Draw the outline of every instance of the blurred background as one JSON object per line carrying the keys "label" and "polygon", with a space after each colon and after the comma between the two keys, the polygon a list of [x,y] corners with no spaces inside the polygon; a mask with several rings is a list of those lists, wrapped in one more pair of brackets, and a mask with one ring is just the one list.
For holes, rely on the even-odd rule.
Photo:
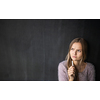
{"label": "blurred background", "polygon": [[100,56],[100,20],[98,19],[0,19],[0,80],[3,81],[58,81],[58,65],[61,61],[65,60],[66,55],[67,55],[70,42],[75,38],[80,37],[84,38],[87,41],[89,49],[88,50],[88,56],[86,61],[91,63],[95,66],[96,74],[96,81],[100,81],[100,73],[99,75],[100,68],[99,64]]}

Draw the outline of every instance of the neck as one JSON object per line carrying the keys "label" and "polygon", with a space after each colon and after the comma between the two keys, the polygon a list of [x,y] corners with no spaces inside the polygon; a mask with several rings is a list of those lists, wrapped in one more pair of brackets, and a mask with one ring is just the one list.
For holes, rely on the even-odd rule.
{"label": "neck", "polygon": [[79,63],[79,61],[73,61],[76,68],[78,72],[82,72],[86,66],[86,63],[82,62],[81,66]]}
{"label": "neck", "polygon": [[75,66],[78,66],[79,65],[79,61],[73,61]]}
{"label": "neck", "polygon": [[73,61],[75,66],[78,67],[80,66],[79,61]]}

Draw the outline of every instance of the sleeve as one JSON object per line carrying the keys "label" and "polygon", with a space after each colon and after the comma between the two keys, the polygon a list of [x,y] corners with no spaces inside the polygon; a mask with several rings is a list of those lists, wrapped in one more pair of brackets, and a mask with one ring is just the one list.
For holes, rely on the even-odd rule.
{"label": "sleeve", "polygon": [[95,70],[94,65],[91,64],[89,68],[88,75],[88,80],[91,81],[95,81]]}
{"label": "sleeve", "polygon": [[68,76],[67,78],[68,74],[67,76],[67,71],[64,65],[60,63],[58,66],[58,80],[61,81],[68,81]]}

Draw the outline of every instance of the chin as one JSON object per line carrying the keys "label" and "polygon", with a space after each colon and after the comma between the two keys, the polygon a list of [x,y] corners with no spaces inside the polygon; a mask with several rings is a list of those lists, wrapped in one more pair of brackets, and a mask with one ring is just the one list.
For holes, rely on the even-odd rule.
{"label": "chin", "polygon": [[79,60],[75,60],[71,59],[74,61],[78,61]]}
{"label": "chin", "polygon": [[72,58],[73,61],[79,61],[75,58]]}

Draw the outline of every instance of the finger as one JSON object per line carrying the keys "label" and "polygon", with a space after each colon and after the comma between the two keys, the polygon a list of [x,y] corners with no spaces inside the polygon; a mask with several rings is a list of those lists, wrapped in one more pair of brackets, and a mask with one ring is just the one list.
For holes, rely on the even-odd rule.
{"label": "finger", "polygon": [[71,70],[68,70],[68,75],[76,74],[74,73],[76,72],[72,69],[69,69]]}
{"label": "finger", "polygon": [[75,71],[71,70],[70,71],[69,69],[68,74],[72,75],[70,74],[75,74]]}
{"label": "finger", "polygon": [[74,69],[70,69],[69,72],[75,72],[75,70]]}
{"label": "finger", "polygon": [[71,70],[71,69],[75,70],[75,67],[72,67],[72,66],[68,69]]}
{"label": "finger", "polygon": [[70,66],[70,68],[73,68],[73,66]]}
{"label": "finger", "polygon": [[70,72],[68,73],[69,75],[76,74],[74,72]]}
{"label": "finger", "polygon": [[74,73],[76,72],[72,69],[68,70],[68,73]]}

